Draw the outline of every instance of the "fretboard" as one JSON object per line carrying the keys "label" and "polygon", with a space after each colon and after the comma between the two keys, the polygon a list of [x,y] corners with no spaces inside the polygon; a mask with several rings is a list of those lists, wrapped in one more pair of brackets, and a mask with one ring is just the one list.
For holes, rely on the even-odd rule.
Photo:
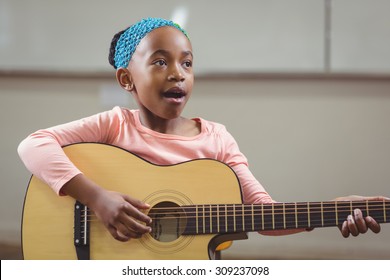
{"label": "fretboard", "polygon": [[386,223],[390,221],[390,201],[329,201],[325,202],[314,202],[280,203],[255,205],[241,204],[205,205],[183,206],[183,208],[186,218],[186,226],[183,234],[201,234],[224,233],[245,232],[288,229],[326,227],[331,227],[340,225],[346,220],[348,215],[353,214],[354,209],[358,208],[363,212],[363,216],[370,216],[380,223]]}

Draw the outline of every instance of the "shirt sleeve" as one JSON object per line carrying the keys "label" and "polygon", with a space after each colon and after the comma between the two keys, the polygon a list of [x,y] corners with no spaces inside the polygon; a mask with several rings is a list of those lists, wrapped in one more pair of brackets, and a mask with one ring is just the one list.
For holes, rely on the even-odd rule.
{"label": "shirt sleeve", "polygon": [[241,186],[243,197],[243,203],[253,204],[270,203],[274,202],[270,195],[266,191],[264,188],[254,176],[251,172],[248,166],[248,161],[246,157],[242,154],[237,143],[232,135],[224,128],[221,131],[221,139],[223,143],[222,148],[222,154],[223,156],[221,160],[230,166],[235,172],[239,180]]}
{"label": "shirt sleeve", "polygon": [[79,120],[60,125],[45,129],[38,130],[30,135],[19,144],[18,149],[19,156],[27,168],[31,173],[50,186],[57,194],[61,194],[60,190],[62,186],[75,176],[82,173],[69,159],[65,154],[62,147],[75,143],[90,142],[109,143],[114,136],[119,125],[120,120],[117,110],[112,110]]}

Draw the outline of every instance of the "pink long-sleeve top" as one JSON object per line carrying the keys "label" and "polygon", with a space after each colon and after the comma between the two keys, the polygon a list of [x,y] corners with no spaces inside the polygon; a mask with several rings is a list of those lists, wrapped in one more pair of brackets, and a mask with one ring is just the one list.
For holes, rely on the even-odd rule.
{"label": "pink long-sleeve top", "polygon": [[242,190],[244,203],[272,203],[273,201],[263,187],[255,178],[249,170],[246,157],[241,153],[235,140],[223,125],[199,118],[193,119],[201,124],[201,133],[193,137],[187,137],[158,133],[140,124],[139,111],[116,107],[111,110],[104,112],[79,120],[49,128],[40,130],[30,135],[19,144],[18,151],[19,155],[29,171],[53,188],[57,194],[61,194],[62,186],[81,172],[67,157],[63,152],[62,147],[73,143],[88,142],[104,143],[117,146],[136,154],[146,160],[159,165],[170,165],[194,159],[207,158],[218,160],[227,164],[234,170],[240,182]]}

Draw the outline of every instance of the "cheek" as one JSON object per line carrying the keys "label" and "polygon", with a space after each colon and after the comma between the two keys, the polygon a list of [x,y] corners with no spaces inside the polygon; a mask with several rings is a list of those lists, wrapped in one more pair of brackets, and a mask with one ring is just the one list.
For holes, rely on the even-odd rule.
{"label": "cheek", "polygon": [[192,92],[193,87],[194,83],[194,78],[192,75],[192,78],[189,78],[187,83],[188,91],[191,92]]}

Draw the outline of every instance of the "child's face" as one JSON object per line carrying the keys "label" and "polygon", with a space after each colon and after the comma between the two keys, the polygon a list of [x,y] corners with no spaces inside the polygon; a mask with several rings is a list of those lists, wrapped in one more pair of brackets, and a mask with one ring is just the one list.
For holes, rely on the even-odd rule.
{"label": "child's face", "polygon": [[186,36],[180,31],[173,27],[161,27],[152,31],[142,39],[133,55],[128,67],[134,87],[132,91],[141,109],[145,112],[164,119],[172,119],[180,116],[191,94],[193,86],[194,78],[192,65],[193,61],[192,48],[191,44]]}

